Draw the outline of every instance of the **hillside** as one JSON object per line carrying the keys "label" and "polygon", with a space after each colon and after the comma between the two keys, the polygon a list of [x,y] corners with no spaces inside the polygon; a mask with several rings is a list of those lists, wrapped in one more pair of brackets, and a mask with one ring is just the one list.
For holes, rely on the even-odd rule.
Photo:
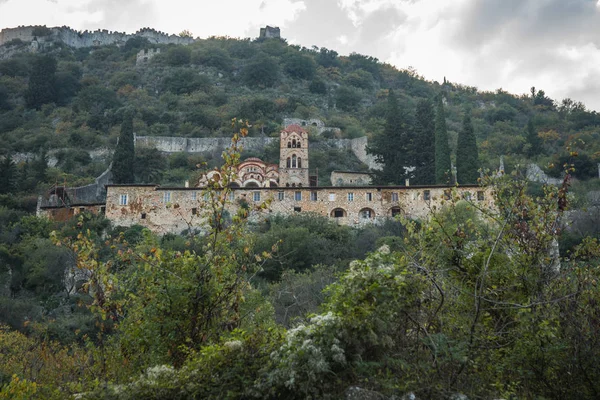
{"label": "hillside", "polygon": [[[565,158],[564,148],[569,143],[579,154],[576,178],[585,179],[597,175],[596,164],[600,147],[597,128],[600,116],[574,100],[553,101],[541,90],[532,88],[532,95],[516,96],[503,91],[485,92],[448,81],[441,83],[427,81],[412,70],[399,70],[374,58],[358,54],[340,56],[334,50],[293,46],[280,39],[238,39],[214,37],[194,40],[164,35],[147,29],[132,35],[101,31],[96,33],[77,33],[67,28],[36,27],[20,36],[11,30],[3,30],[6,39],[0,49],[6,58],[0,61],[0,144],[5,155],[28,154],[46,158],[49,151],[57,163],[34,181],[22,179],[29,165],[18,161],[14,191],[31,192],[58,182],[74,185],[89,182],[106,168],[117,137],[125,109],[135,110],[134,129],[139,136],[221,137],[230,136],[230,120],[234,117],[248,119],[251,125],[250,136],[276,136],[284,118],[320,118],[328,126],[342,129],[311,136],[316,141],[325,138],[382,137],[384,129],[387,95],[390,89],[397,94],[399,106],[410,127],[419,100],[442,95],[445,103],[450,148],[454,157],[457,139],[465,109],[470,111],[479,150],[480,166],[495,170],[503,155],[507,173],[532,161],[544,167],[553,163],[556,167],[551,173],[558,175]],[[218,163],[218,154],[160,156],[151,151],[139,151],[137,163],[137,180],[179,184],[192,177],[199,162]],[[323,182],[331,170],[366,168],[344,154],[315,152],[310,167],[319,169]],[[263,155],[253,151],[254,156],[273,158],[273,149],[266,149]],[[90,43],[100,44],[92,47],[81,47]],[[35,32],[35,43],[28,41]]]}
{"label": "hillside", "polygon": [[[0,33],[0,363],[0,399],[499,399],[597,399],[600,392],[600,295],[600,197],[598,173],[600,115],[574,100],[553,101],[538,87],[525,96],[483,91],[450,82],[429,82],[412,70],[401,70],[359,53],[342,57],[333,50],[292,46],[277,38],[253,40],[177,37],[146,29],[132,35],[115,32],[76,32],[67,28],[23,27]],[[385,151],[391,161],[376,177],[386,185],[406,176],[413,180],[401,202],[393,187],[351,189],[300,187],[231,190],[227,180],[243,157],[258,156],[271,163],[279,159],[279,131],[289,121],[307,121],[310,138],[297,125],[281,132],[293,170],[298,151],[325,183],[332,169],[365,170],[352,145],[369,141],[369,151]],[[120,207],[101,200],[109,174],[76,192],[98,196],[97,214],[78,206],[57,208],[65,220],[34,216],[38,192],[60,196],[64,187],[91,183],[108,167],[115,151],[112,176],[126,176],[113,195],[104,196]],[[344,209],[332,208],[334,219],[311,212],[335,204],[336,197],[370,219],[373,199],[387,205],[392,216],[373,223],[343,225]],[[419,179],[445,179],[453,159],[460,184],[482,180],[483,187],[418,187]],[[137,223],[175,214],[183,230],[157,234]],[[522,177],[525,166],[533,161],[557,178],[558,185],[540,185]],[[203,168],[217,165],[222,178],[206,179],[203,189],[181,187]],[[248,119],[251,145],[240,155],[237,139],[246,135],[246,124],[232,118]],[[443,155],[443,168],[423,162],[426,148]],[[496,170],[502,156],[507,174],[480,175],[473,165]],[[398,206],[418,202],[424,213],[414,219]],[[133,143],[134,131],[142,143],[160,143],[162,151]],[[279,209],[270,206],[267,191],[278,195]],[[217,149],[236,135],[224,158]],[[564,165],[575,177],[561,176]],[[177,186],[133,185],[148,182]],[[144,196],[129,196],[126,187]]]}

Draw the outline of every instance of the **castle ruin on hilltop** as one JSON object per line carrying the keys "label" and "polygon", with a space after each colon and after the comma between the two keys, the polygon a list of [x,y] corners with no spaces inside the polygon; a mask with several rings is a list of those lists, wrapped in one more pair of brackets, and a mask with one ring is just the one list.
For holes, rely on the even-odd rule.
{"label": "castle ruin on hilltop", "polygon": [[145,38],[152,44],[167,44],[186,45],[194,42],[196,39],[166,33],[149,28],[143,28],[132,34],[107,30],[85,31],[78,31],[66,26],[48,28],[40,26],[20,26],[15,28],[5,28],[0,31],[0,46],[11,42],[17,40],[27,43],[37,42],[41,43],[54,41],[58,41],[64,43],[69,46],[75,48],[93,47],[107,45],[115,45],[120,46],[125,44],[129,39],[137,37]]}

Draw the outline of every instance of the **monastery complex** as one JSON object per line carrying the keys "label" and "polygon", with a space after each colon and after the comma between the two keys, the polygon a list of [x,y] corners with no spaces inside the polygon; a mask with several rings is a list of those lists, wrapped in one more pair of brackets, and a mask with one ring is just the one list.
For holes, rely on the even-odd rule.
{"label": "monastery complex", "polygon": [[[232,215],[241,207],[247,208],[252,218],[259,218],[274,214],[290,215],[297,212],[313,213],[331,218],[339,223],[354,226],[369,223],[376,223],[398,215],[425,219],[432,209],[439,209],[450,196],[458,196],[478,203],[483,207],[493,207],[491,189],[473,185],[456,187],[450,186],[313,186],[314,182],[309,175],[308,152],[308,132],[298,125],[291,125],[280,132],[280,165],[265,163],[257,158],[247,159],[237,167],[237,180],[225,192],[212,192],[205,189],[208,179],[219,180],[218,171],[210,171],[193,187],[167,187],[156,185],[106,185],[106,202],[101,204],[75,205],[67,209],[59,207],[41,207],[40,214],[60,219],[62,214],[74,215],[82,211],[102,212],[115,225],[126,226],[141,225],[157,233],[177,233],[192,229],[201,229],[205,224],[202,215],[211,200],[210,196],[226,196],[229,203],[226,210]],[[267,208],[261,208],[261,204],[267,204]]]}

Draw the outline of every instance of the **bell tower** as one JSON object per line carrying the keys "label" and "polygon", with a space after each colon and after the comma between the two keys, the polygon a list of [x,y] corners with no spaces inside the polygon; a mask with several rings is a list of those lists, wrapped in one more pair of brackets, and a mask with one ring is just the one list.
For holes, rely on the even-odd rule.
{"label": "bell tower", "polygon": [[280,132],[280,152],[279,175],[279,186],[284,187],[309,187],[308,143],[308,132],[298,125],[290,125]]}

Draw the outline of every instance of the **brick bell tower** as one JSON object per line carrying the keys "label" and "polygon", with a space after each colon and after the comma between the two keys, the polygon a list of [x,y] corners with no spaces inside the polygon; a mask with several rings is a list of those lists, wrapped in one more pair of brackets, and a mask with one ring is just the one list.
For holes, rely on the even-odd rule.
{"label": "brick bell tower", "polygon": [[280,132],[280,152],[279,175],[279,187],[309,187],[308,143],[308,132],[298,125],[290,125]]}

